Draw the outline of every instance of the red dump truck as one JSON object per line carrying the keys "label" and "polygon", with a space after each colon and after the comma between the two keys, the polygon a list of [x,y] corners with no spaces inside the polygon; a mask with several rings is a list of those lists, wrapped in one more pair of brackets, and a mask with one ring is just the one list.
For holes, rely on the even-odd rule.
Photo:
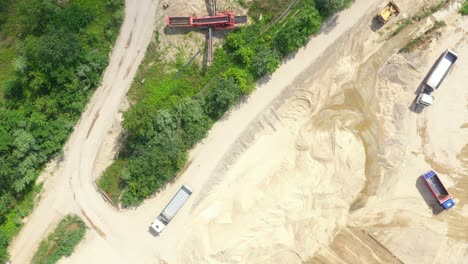
{"label": "red dump truck", "polygon": [[427,185],[431,191],[442,207],[446,210],[454,206],[455,204],[447,190],[440,180],[437,174],[432,170],[431,170],[421,176],[424,178],[424,179]]}

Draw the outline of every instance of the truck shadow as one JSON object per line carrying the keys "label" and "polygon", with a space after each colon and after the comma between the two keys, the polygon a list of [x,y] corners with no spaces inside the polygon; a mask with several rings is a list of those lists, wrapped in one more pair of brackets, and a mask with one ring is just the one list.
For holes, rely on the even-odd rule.
{"label": "truck shadow", "polygon": [[159,237],[159,233],[155,231],[150,227],[152,226],[148,227],[148,231],[151,235],[155,237]]}
{"label": "truck shadow", "polygon": [[416,181],[416,187],[428,206],[432,211],[433,214],[436,215],[440,214],[443,210],[444,211],[442,207],[427,186],[425,181],[422,177],[418,177]]}

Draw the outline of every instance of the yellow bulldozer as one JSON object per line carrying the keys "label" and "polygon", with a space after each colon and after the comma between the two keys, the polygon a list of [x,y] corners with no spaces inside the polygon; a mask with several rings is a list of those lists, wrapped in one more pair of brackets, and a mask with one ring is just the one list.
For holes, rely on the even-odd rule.
{"label": "yellow bulldozer", "polygon": [[390,1],[385,7],[385,8],[380,11],[376,16],[379,21],[385,24],[389,19],[395,15],[397,15],[400,13],[400,9],[399,8],[394,1]]}

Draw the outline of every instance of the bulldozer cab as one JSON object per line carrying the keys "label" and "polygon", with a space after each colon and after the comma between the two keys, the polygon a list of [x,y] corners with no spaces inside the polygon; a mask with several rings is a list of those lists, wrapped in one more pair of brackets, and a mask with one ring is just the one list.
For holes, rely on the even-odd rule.
{"label": "bulldozer cab", "polygon": [[394,1],[390,1],[385,7],[384,9],[380,11],[377,15],[378,20],[383,23],[385,24],[392,16],[399,14],[400,10],[399,8]]}

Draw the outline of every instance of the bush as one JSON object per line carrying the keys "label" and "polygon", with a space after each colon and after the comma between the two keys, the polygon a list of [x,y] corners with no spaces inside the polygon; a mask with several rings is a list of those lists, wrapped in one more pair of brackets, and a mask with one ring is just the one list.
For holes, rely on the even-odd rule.
{"label": "bush", "polygon": [[350,6],[353,1],[351,0],[314,0],[315,4],[318,10],[323,17],[327,17],[341,10]]}
{"label": "bush", "polygon": [[459,11],[460,14],[464,15],[468,15],[468,0],[466,0],[462,7]]}
{"label": "bush", "polygon": [[275,47],[283,56],[295,51],[300,47],[307,43],[310,35],[317,32],[320,28],[322,22],[322,18],[320,14],[313,4],[302,8],[298,14],[298,15],[290,18],[274,37],[274,41]]}
{"label": "bush", "polygon": [[98,187],[105,192],[115,205],[119,204],[119,199],[123,189],[125,176],[124,177],[127,160],[121,159],[111,164],[104,172],[103,175],[99,178],[98,183]]}
{"label": "bush", "polygon": [[46,239],[41,242],[37,251],[34,255],[31,264],[53,264],[58,262],[62,257],[71,255],[76,245],[84,238],[86,231],[86,226],[82,220],[78,217],[69,215],[62,219],[54,230]]}
{"label": "bush", "polygon": [[211,93],[206,97],[205,110],[214,120],[219,119],[228,109],[232,105],[237,102],[241,92],[239,87],[233,79],[230,78],[226,79],[220,78],[215,81],[215,83],[211,89]]}
{"label": "bush", "polygon": [[273,73],[278,67],[280,62],[281,57],[279,53],[274,49],[266,47],[262,45],[257,48],[256,55],[253,61],[253,66],[255,77],[259,78],[265,75]]}

